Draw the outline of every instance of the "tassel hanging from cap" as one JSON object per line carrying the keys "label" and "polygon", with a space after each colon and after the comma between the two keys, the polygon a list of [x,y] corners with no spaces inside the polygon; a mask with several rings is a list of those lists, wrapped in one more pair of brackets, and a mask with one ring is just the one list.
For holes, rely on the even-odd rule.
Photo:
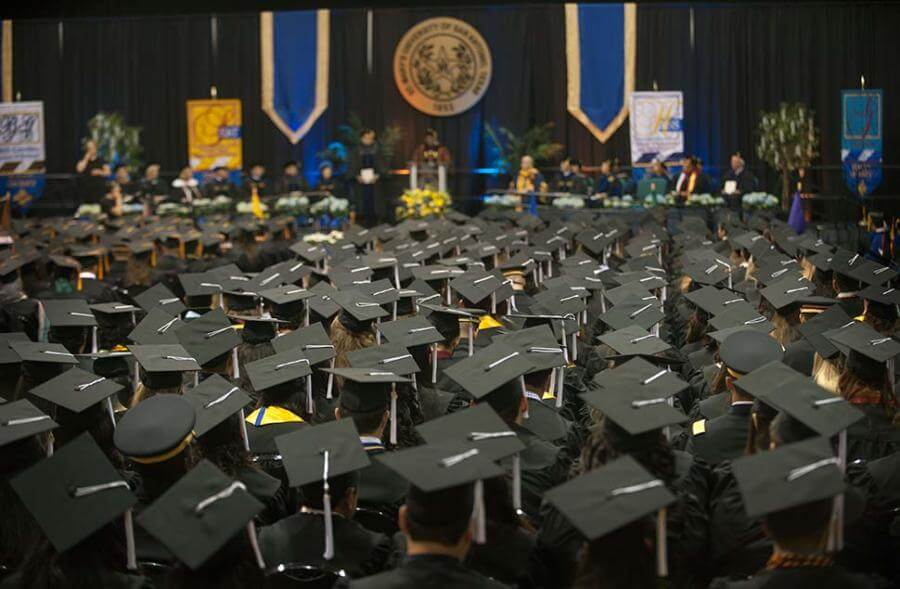
{"label": "tassel hanging from cap", "polygon": [[528,403],[527,391],[524,378],[524,375],[518,377],[519,378],[521,389],[523,399],[525,403],[524,418],[527,419],[529,418]]}
{"label": "tassel hanging from cap", "polygon": [[556,401],[556,408],[562,408],[564,401],[564,397],[565,367],[561,366],[556,369],[557,370],[556,387],[555,393]]}
{"label": "tassel hanging from cap", "polygon": [[[333,391],[334,373],[329,372],[327,380],[326,391],[326,399],[333,399]],[[333,370],[335,366],[335,360],[333,357],[330,361],[330,368]]]}
{"label": "tassel hanging from cap", "polygon": [[474,352],[474,329],[472,321],[467,321],[468,343],[468,357],[473,356]]}
{"label": "tassel hanging from cap", "polygon": [[126,544],[126,565],[127,569],[133,571],[137,570],[137,564],[135,542],[134,536],[133,511],[130,507],[124,514],[124,525]]}
{"label": "tassel hanging from cap", "polygon": [[431,384],[436,384],[437,377],[438,359],[438,350],[437,345],[435,342],[432,346],[431,362],[432,366],[431,375]]}
{"label": "tassel hanging from cap", "polygon": [[474,488],[474,501],[473,516],[475,520],[475,542],[478,544],[486,544],[486,518],[484,500],[484,489],[482,480],[476,480]]}
{"label": "tassel hanging from cap", "polygon": [[512,496],[513,505],[514,509],[518,515],[524,515],[522,508],[521,477],[520,455],[517,452],[512,458],[512,469],[513,473]]}
{"label": "tassel hanging from cap", "polygon": [[253,520],[247,523],[246,529],[251,547],[253,551],[256,562],[259,569],[264,570],[266,567],[265,562],[259,547],[255,524]]}
{"label": "tassel hanging from cap", "polygon": [[240,429],[244,450],[248,452],[250,451],[249,440],[246,424],[245,417],[245,413],[243,408],[239,409]]}
{"label": "tassel hanging from cap", "polygon": [[315,412],[315,405],[313,397],[311,374],[306,377],[306,394],[307,412],[311,417]]}
{"label": "tassel hanging from cap", "polygon": [[398,422],[397,407],[397,401],[398,397],[396,389],[396,383],[392,383],[391,389],[390,408],[390,433],[389,438],[391,445],[397,446],[397,426]]}
{"label": "tassel hanging from cap", "polygon": [[91,354],[96,354],[98,351],[98,327],[93,325],[92,330]]}
{"label": "tassel hanging from cap", "polygon": [[330,493],[330,488],[328,480],[329,468],[329,450],[323,450],[323,507],[325,522],[325,547],[323,557],[326,560],[331,560],[334,555],[334,545],[333,530],[332,509]]}
{"label": "tassel hanging from cap", "polygon": [[236,347],[232,349],[232,375],[234,380],[240,379],[240,370],[238,354],[238,348]]}
{"label": "tassel hanging from cap", "polygon": [[107,397],[106,402],[107,410],[114,430],[116,427],[115,413],[111,397]]}
{"label": "tassel hanging from cap", "polygon": [[668,577],[667,546],[667,530],[666,519],[667,509],[664,507],[657,512],[656,531],[656,548],[657,576],[663,578]]}

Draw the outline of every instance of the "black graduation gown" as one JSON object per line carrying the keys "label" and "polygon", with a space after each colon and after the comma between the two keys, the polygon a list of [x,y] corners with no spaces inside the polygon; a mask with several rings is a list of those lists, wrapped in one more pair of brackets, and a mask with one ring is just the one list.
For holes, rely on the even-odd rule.
{"label": "black graduation gown", "polygon": [[839,566],[811,567],[783,568],[768,571],[764,571],[748,579],[742,580],[715,579],[709,588],[713,589],[804,589],[808,588],[823,589],[867,589],[886,588],[891,585],[885,580],[866,575],[851,573]]}
{"label": "black graduation gown", "polygon": [[523,427],[536,435],[543,440],[564,449],[568,455],[573,461],[580,452],[583,441],[582,433],[573,422],[558,413],[552,400],[545,401],[528,397],[528,416],[523,423]]}
{"label": "black graduation gown", "polygon": [[358,502],[361,507],[369,507],[394,515],[405,498],[407,487],[406,481],[374,457],[385,452],[384,448],[371,447],[366,449],[371,461],[370,465],[359,471],[358,494]]}
{"label": "black graduation gown", "polygon": [[872,461],[900,451],[900,430],[885,413],[881,406],[870,404],[857,404],[856,407],[864,412],[865,418],[851,425],[847,430],[847,455],[848,463],[858,460]]}
{"label": "black graduation gown", "polygon": [[749,425],[749,416],[753,404],[732,405],[725,414],[705,422],[705,433],[693,433],[686,444],[686,451],[710,465],[715,466],[725,460],[737,458],[743,454],[746,447]]}
{"label": "black graduation gown", "polygon": [[320,512],[300,512],[261,529],[259,535],[259,547],[268,566],[280,564],[297,563],[333,570],[343,569],[350,577],[361,577],[377,573],[385,569],[392,549],[392,542],[387,536],[367,530],[357,523],[335,514],[332,519],[335,553],[330,561],[323,560],[325,520]]}
{"label": "black graduation gown", "polygon": [[560,448],[543,440],[525,428],[514,424],[511,428],[525,445],[525,449],[520,452],[520,462],[522,489],[522,509],[537,522],[540,516],[540,507],[544,492],[560,484],[566,480],[570,464],[565,452]]}
{"label": "black graduation gown", "polygon": [[429,588],[452,589],[500,589],[507,586],[488,578],[465,566],[453,557],[441,555],[415,555],[407,558],[395,569],[369,577],[354,580],[344,579],[335,584],[336,588],[349,587],[353,589],[416,589]]}
{"label": "black graduation gown", "polygon": [[[101,586],[104,589],[154,589],[154,584],[147,577],[116,572],[114,571],[106,571],[99,573]],[[22,577],[22,573],[14,573],[0,582],[0,589],[19,589],[25,586],[25,582]],[[78,581],[67,576],[74,585]]]}
{"label": "black graduation gown", "polygon": [[730,460],[726,460],[716,467],[714,473],[716,480],[709,503],[709,538],[713,572],[716,576],[728,574],[748,576],[761,569],[772,552],[772,543],[763,530],[759,518],[749,518],[746,514],[741,493],[737,481],[734,476]]}
{"label": "black graduation gown", "polygon": [[291,505],[290,495],[283,486],[281,480],[268,474],[259,468],[253,467],[245,467],[238,472],[236,478],[246,485],[248,491],[265,505],[265,509],[256,517],[256,521],[262,525],[271,524],[289,515],[295,509],[296,505]]}
{"label": "black graduation gown", "polygon": [[849,463],[847,471],[847,481],[865,496],[866,510],[864,516],[845,528],[845,543],[840,562],[855,570],[876,572],[887,578],[900,579],[900,536],[890,531],[900,523],[897,512],[900,507],[900,451],[889,456],[868,462]]}
{"label": "black graduation gown", "polygon": [[863,310],[864,305],[862,300],[857,296],[842,298],[838,297],[837,301],[841,308],[846,312],[849,317],[854,318],[863,314],[864,308]]}

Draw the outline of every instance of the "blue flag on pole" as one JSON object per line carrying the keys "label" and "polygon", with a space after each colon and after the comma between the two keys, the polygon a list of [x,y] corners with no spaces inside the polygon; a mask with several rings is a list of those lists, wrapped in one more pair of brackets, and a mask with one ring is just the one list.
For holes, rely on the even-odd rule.
{"label": "blue flag on pole", "polygon": [[882,90],[844,90],[842,94],[843,124],[842,133],[842,165],[846,184],[854,194],[862,196],[870,194],[880,185],[882,178]]}
{"label": "blue flag on pole", "polygon": [[635,72],[636,8],[633,3],[620,4],[566,4],[566,43],[568,84],[567,105],[569,113],[586,126],[600,142],[605,142],[622,124],[628,115],[629,97],[634,88]]}
{"label": "blue flag on pole", "polygon": [[260,23],[262,87],[262,108],[276,126],[293,143],[297,143],[310,129],[328,106],[329,62],[329,33],[330,27],[328,10],[264,12],[260,14]]}

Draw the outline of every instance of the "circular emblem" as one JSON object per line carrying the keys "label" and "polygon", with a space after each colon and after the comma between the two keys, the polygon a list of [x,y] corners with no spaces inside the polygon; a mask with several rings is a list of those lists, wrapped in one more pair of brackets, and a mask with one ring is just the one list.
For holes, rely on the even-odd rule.
{"label": "circular emblem", "polygon": [[480,100],[490,83],[492,64],[490,49],[482,36],[474,27],[458,19],[447,17],[439,17],[423,21],[407,31],[398,44],[394,57],[394,76],[399,91],[414,108],[432,116],[451,116],[464,112]]}

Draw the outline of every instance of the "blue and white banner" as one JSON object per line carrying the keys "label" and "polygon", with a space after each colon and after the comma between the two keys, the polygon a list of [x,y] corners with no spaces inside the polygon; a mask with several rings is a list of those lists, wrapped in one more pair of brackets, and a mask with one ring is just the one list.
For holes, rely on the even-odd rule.
{"label": "blue and white banner", "polygon": [[664,162],[672,162],[681,159],[684,154],[683,110],[683,97],[681,91],[667,91],[665,92],[635,92],[631,93],[630,134],[632,165],[637,166],[647,166],[655,159]]}
{"label": "blue and white banner", "polygon": [[262,108],[278,128],[293,143],[297,143],[310,129],[328,106],[329,60],[329,32],[330,26],[328,9],[311,11],[263,12],[260,16],[262,91]]}
{"label": "blue and white banner", "polygon": [[42,195],[45,181],[45,142],[43,101],[31,101],[27,102],[0,102],[0,197],[10,196],[14,207],[20,210],[26,210],[33,202]]}
{"label": "blue and white banner", "polygon": [[566,4],[566,42],[568,87],[567,92],[567,111],[589,129],[600,142],[606,142],[623,123],[628,114],[628,96],[633,92],[635,76],[636,9],[633,3],[619,4]]}
{"label": "blue and white banner", "polygon": [[845,181],[852,192],[860,196],[868,195],[880,185],[882,178],[882,144],[883,140],[882,123],[882,90],[843,90],[842,95],[843,125],[842,123],[841,156]]}

